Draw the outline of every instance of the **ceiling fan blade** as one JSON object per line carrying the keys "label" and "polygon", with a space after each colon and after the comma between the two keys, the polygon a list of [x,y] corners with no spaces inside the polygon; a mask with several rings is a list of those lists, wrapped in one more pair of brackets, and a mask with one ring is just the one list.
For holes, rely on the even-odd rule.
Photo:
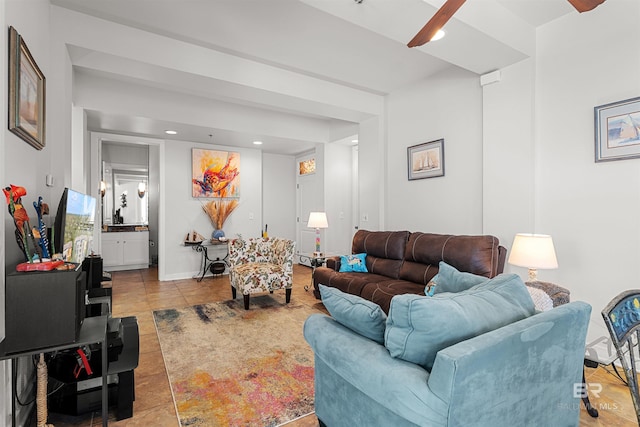
{"label": "ceiling fan blade", "polygon": [[[437,31],[441,29],[462,5],[467,0],[447,0],[445,3],[407,45],[409,47],[413,47],[420,46],[430,41]],[[589,1],[587,0],[572,0],[575,1]]]}
{"label": "ceiling fan blade", "polygon": [[582,13],[583,12],[589,11],[593,9],[604,2],[606,0],[568,0],[578,12]]}

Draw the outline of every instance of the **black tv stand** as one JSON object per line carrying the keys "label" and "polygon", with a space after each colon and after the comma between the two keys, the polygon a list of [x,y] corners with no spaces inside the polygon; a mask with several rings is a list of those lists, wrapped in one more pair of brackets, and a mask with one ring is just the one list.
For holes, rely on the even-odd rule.
{"label": "black tv stand", "polygon": [[[87,276],[87,300],[86,317],[108,315],[106,344],[108,357],[108,374],[106,386],[109,401],[116,405],[116,419],[120,420],[132,417],[135,392],[134,370],[139,364],[139,331],[136,317],[112,318],[112,289],[100,287],[104,276],[102,258],[98,255],[90,255],[83,261],[82,266]],[[83,372],[77,376],[72,375],[77,362],[74,354],[67,353],[58,356],[49,362],[49,377],[63,383],[62,387],[49,397],[49,411],[57,413],[75,416],[94,411],[100,408],[100,400],[101,390],[105,388],[104,379],[99,380],[102,373],[100,355],[91,357],[89,364],[93,372],[90,376]]]}
{"label": "black tv stand", "polygon": [[[117,375],[118,385],[114,398],[117,402],[117,419],[132,417],[133,410],[134,390],[134,370],[139,364],[139,332],[136,317],[111,318],[111,289],[102,287],[94,282],[87,292],[87,278],[94,271],[102,274],[101,268],[86,273],[82,271],[14,272],[7,273],[5,277],[7,326],[5,339],[0,344],[0,360],[12,359],[12,384],[16,384],[16,358],[41,354],[68,354],[80,347],[93,347],[94,358],[91,367],[94,372],[90,400],[91,410],[102,409],[103,426],[107,425],[109,405],[109,378]],[[12,425],[16,425],[16,401],[12,398]],[[86,376],[68,382],[75,387],[80,380],[87,379]],[[49,373],[51,377],[52,367],[49,363]]]}
{"label": "black tv stand", "polygon": [[[134,316],[122,318],[109,318],[107,326],[107,344],[108,369],[107,386],[110,406],[116,406],[116,419],[120,420],[132,417],[135,392],[134,369],[138,366],[139,352],[139,340],[137,320]],[[92,363],[96,356],[92,354],[90,364],[93,374],[88,376],[84,371],[76,378],[72,373],[76,361],[73,355],[67,353],[59,356],[49,362],[49,377],[63,383],[62,387],[49,397],[49,411],[57,413],[75,416],[94,411],[100,408],[100,395],[102,382],[96,382],[101,376],[102,372],[101,363]]]}
{"label": "black tv stand", "polygon": [[[85,319],[80,329],[77,341],[67,344],[34,349],[15,352],[8,352],[4,345],[6,340],[0,343],[0,360],[12,359],[12,384],[14,384],[16,379],[16,358],[24,356],[31,356],[43,353],[49,353],[66,350],[80,346],[100,343],[103,344],[107,342],[107,328],[108,316],[98,316]],[[108,426],[108,392],[107,381],[108,365],[107,346],[102,344],[101,349],[102,358],[101,363],[102,373],[101,403],[102,415],[102,426]],[[12,400],[12,425],[15,426],[15,400]]]}

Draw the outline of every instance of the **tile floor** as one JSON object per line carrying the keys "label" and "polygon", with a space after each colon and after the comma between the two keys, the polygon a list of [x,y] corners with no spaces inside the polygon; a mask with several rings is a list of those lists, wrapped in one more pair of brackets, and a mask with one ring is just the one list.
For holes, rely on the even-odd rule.
{"label": "tile floor", "polygon": [[[135,370],[136,396],[132,418],[116,421],[114,413],[110,410],[109,426],[175,427],[179,425],[152,315],[153,310],[180,307],[231,299],[231,291],[228,276],[206,277],[202,282],[192,279],[161,282],[157,280],[157,269],[144,269],[131,271],[113,272],[112,282],[104,282],[103,286],[112,287],[112,309],[114,317],[137,316],[140,338],[140,350],[139,367]],[[292,300],[311,305],[325,312],[324,307],[316,300],[311,291],[305,291],[304,286],[310,284],[311,276],[311,269],[297,264],[294,268],[294,285],[292,293]],[[75,417],[49,413],[49,422],[58,427],[66,426],[93,427],[102,425],[101,412]],[[311,415],[289,423],[288,427],[317,427],[318,423],[315,417]],[[282,300],[285,298],[284,291],[280,291]]]}
{"label": "tile floor", "polygon": [[[191,279],[161,282],[157,280],[157,269],[145,269],[132,271],[114,272],[112,281],[103,284],[113,288],[113,316],[136,316],[139,324],[140,340],[140,363],[135,371],[136,393],[133,418],[115,422],[114,415],[110,413],[109,426],[132,426],[179,427],[152,315],[153,310],[226,300],[231,298],[231,291],[227,276],[213,278],[207,277],[201,282]],[[599,409],[600,416],[592,419],[582,407],[580,417],[580,427],[601,426],[637,426],[635,414],[628,390],[607,368],[600,367],[595,369],[586,368],[587,383],[600,383],[603,387],[599,397],[591,396],[592,404]],[[312,292],[304,290],[304,286],[310,284],[311,269],[297,264],[294,269],[294,284],[292,299],[324,310],[323,306],[314,298]],[[48,420],[58,427],[69,426],[92,427],[101,425],[101,413],[97,412],[77,417],[72,417],[51,413]],[[316,417],[311,415],[288,423],[286,427],[318,427]]]}

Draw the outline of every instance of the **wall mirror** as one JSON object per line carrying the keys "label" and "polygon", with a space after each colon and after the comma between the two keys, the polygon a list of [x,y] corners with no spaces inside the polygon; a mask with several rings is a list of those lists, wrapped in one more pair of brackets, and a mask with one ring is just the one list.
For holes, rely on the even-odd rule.
{"label": "wall mirror", "polygon": [[102,199],[102,209],[103,225],[148,225],[149,218],[148,193],[149,176],[148,159],[148,146],[133,145],[103,142],[102,151],[102,177],[104,192]]}

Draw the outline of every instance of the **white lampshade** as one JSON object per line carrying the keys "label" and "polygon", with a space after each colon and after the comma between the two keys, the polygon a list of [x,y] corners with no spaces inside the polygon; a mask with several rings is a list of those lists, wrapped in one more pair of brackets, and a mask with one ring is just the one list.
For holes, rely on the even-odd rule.
{"label": "white lampshade", "polygon": [[529,278],[532,280],[537,280],[536,273],[536,269],[554,269],[558,267],[558,264],[553,243],[552,237],[548,235],[519,233],[515,236],[508,260],[508,264],[529,268]]}
{"label": "white lampshade", "polygon": [[327,217],[325,212],[310,212],[307,227],[312,228],[328,228],[328,224]]}

